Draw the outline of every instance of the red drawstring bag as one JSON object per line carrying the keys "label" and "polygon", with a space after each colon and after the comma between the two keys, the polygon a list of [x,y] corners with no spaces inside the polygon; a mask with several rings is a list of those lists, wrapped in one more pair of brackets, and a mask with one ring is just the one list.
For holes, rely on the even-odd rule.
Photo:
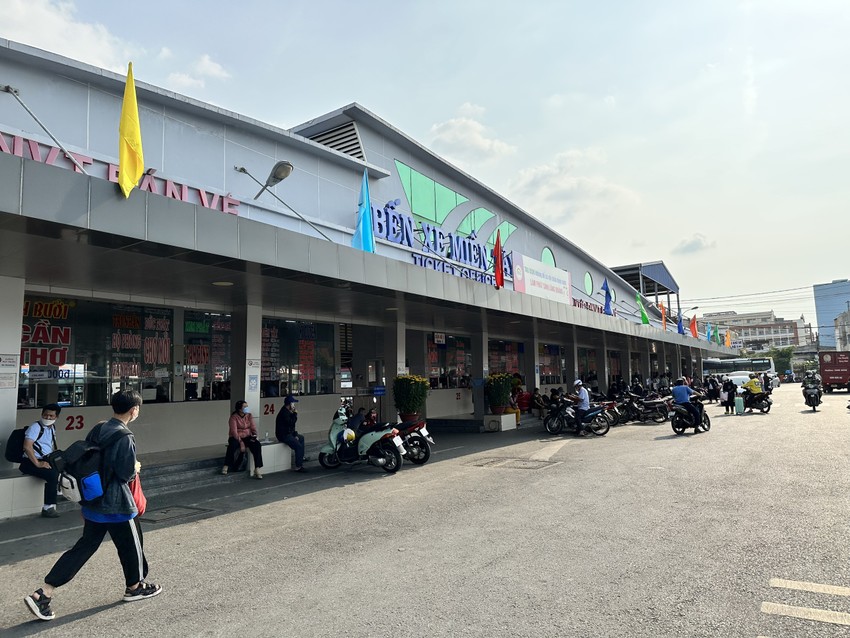
{"label": "red drawstring bag", "polygon": [[130,481],[128,484],[134,501],[138,510],[138,516],[142,516],[146,510],[147,500],[143,492],[139,475],[137,473]]}

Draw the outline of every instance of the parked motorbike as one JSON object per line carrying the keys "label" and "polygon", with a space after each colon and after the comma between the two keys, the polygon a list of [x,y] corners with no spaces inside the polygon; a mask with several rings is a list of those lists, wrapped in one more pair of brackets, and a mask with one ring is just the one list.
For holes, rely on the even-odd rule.
{"label": "parked motorbike", "polygon": [[813,411],[816,411],[818,406],[821,402],[820,396],[821,392],[819,386],[815,384],[808,384],[804,386],[803,392],[806,405],[812,408]]}
{"label": "parked motorbike", "polygon": [[702,395],[691,395],[691,402],[697,409],[700,415],[700,419],[695,423],[694,415],[682,404],[670,403],[670,411],[668,415],[671,421],[672,430],[678,435],[683,434],[687,428],[694,428],[695,433],[701,430],[705,432],[709,431],[711,426],[710,419],[705,411],[704,406],[701,400]]}
{"label": "parked motorbike", "polygon": [[430,459],[431,453],[431,446],[435,444],[434,440],[429,433],[427,429],[425,420],[415,420],[417,421],[402,422],[395,425],[400,437],[407,452],[406,458],[414,464],[423,465]]}
{"label": "parked motorbike", "polygon": [[575,409],[568,400],[563,400],[551,406],[544,420],[544,426],[547,432],[554,435],[565,429],[577,430],[580,426],[583,429],[589,429],[595,436],[605,436],[611,427],[603,414],[605,408],[601,406],[592,406],[583,416],[581,424],[577,424]]}
{"label": "parked motorbike", "polygon": [[319,455],[319,464],[328,469],[334,469],[343,464],[351,465],[362,462],[367,462],[389,473],[394,473],[401,469],[406,451],[398,429],[389,424],[359,436],[351,429],[347,427],[348,418],[344,406],[338,410],[329,430],[328,441],[321,449]]}
{"label": "parked motorbike", "polygon": [[773,401],[770,397],[768,392],[762,392],[756,393],[744,392],[744,404],[745,409],[756,409],[763,413],[767,413],[770,411]]}
{"label": "parked motorbike", "polygon": [[627,420],[636,420],[642,422],[650,420],[656,423],[662,423],[668,419],[668,413],[664,399],[643,399],[634,393],[628,392],[625,396],[625,402],[623,408],[625,416]]}

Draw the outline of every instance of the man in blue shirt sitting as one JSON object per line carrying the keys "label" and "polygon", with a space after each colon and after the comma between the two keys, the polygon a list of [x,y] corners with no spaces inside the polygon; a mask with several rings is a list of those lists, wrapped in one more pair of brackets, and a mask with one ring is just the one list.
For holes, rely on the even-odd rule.
{"label": "man in blue shirt sitting", "polygon": [[682,405],[691,413],[696,431],[699,431],[699,425],[701,422],[701,416],[698,409],[690,400],[691,395],[697,394],[694,390],[685,384],[683,377],[676,380],[674,386],[671,391],[673,399],[676,404]]}

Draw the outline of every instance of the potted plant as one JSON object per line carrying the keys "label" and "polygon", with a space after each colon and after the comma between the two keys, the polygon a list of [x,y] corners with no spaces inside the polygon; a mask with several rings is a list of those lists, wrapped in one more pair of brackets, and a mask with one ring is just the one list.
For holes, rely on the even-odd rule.
{"label": "potted plant", "polygon": [[395,407],[403,421],[415,420],[424,409],[427,396],[430,386],[428,379],[415,375],[400,375],[393,380],[393,395]]}
{"label": "potted plant", "polygon": [[504,413],[504,409],[509,405],[513,379],[512,375],[505,373],[497,373],[488,375],[485,385],[485,394],[489,405],[493,414],[500,414]]}

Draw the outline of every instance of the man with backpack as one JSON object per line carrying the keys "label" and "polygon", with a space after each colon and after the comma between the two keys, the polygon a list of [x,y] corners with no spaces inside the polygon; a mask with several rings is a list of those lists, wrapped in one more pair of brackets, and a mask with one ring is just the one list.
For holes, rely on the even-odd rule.
{"label": "man with backpack", "polygon": [[98,549],[107,531],[116,547],[127,584],[122,601],[131,602],[155,596],[162,591],[161,586],[144,581],[149,568],[144,555],[142,533],[136,517],[139,513],[127,483],[136,475],[140,466],[137,461],[134,436],[127,426],[139,416],[142,399],[138,391],[118,391],[110,398],[114,415],[110,420],[95,427],[86,437],[86,442],[99,446],[101,455],[100,473],[103,486],[103,496],[95,500],[82,502],[84,527],[82,536],[73,547],[61,556],[45,578],[43,586],[25,598],[26,607],[38,618],[46,621],[55,618],[51,605],[54,590],[70,581]]}
{"label": "man with backpack", "polygon": [[61,411],[61,407],[57,404],[47,404],[42,409],[41,418],[26,428],[23,443],[23,456],[19,468],[22,473],[36,477],[45,481],[43,506],[41,513],[41,517],[54,518],[60,516],[56,510],[58,479],[59,474],[47,461],[48,455],[56,450],[55,423],[57,418]]}

